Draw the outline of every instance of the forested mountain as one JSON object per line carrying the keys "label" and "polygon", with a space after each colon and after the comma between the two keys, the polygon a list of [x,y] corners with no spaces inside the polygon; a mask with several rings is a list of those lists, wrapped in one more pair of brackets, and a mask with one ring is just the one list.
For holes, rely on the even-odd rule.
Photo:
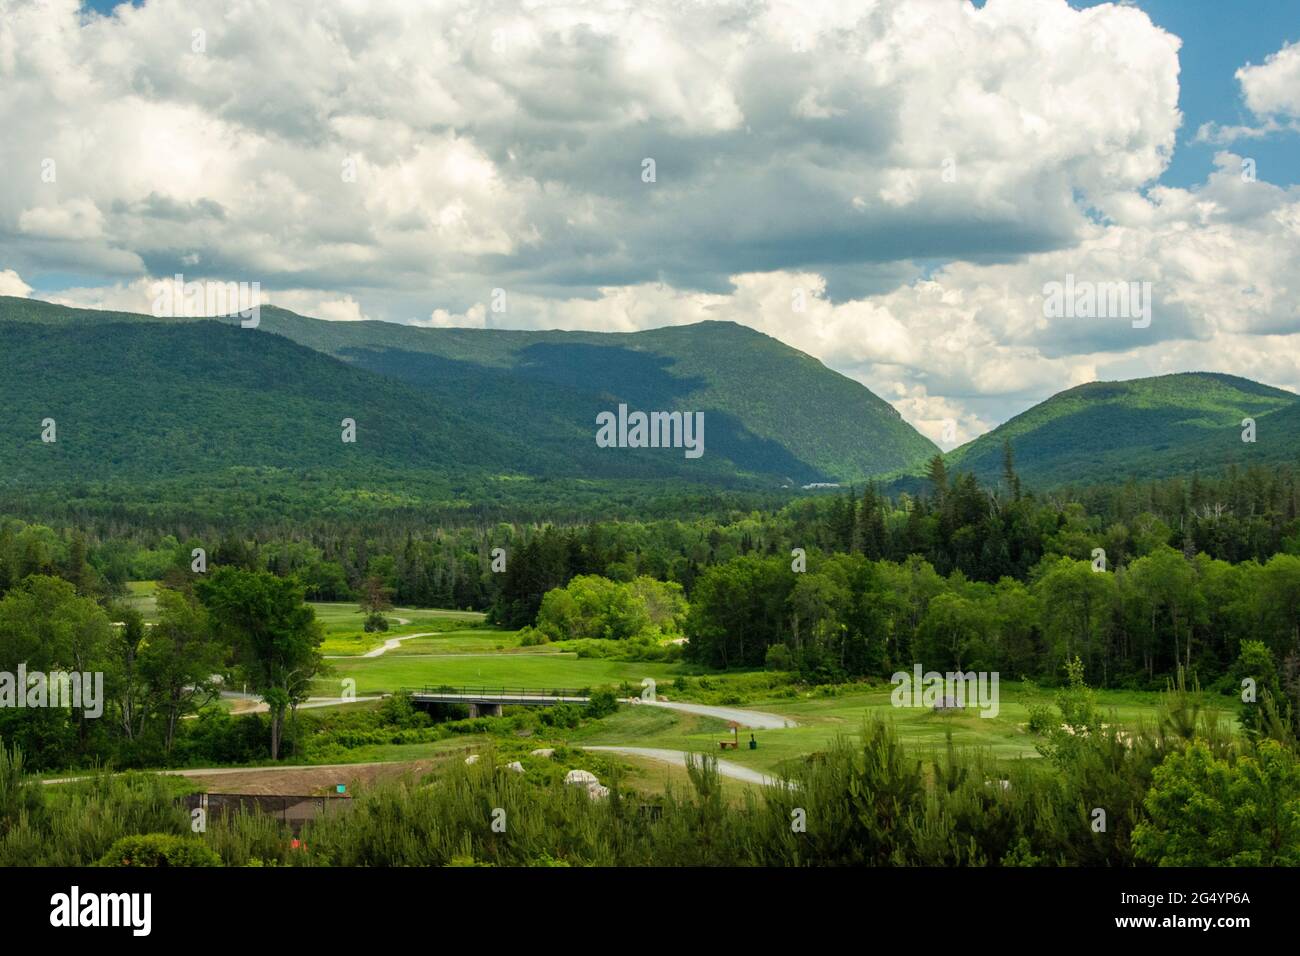
{"label": "forested mountain", "polygon": [[[236,321],[156,319],[151,316],[68,308],[32,300],[0,297],[0,395],[7,409],[0,430],[7,453],[0,489],[17,490],[35,481],[160,481],[227,474],[233,469],[283,469],[297,485],[329,474],[335,499],[357,489],[384,490],[407,502],[553,497],[569,485],[674,481],[663,488],[722,487],[770,490],[813,482],[857,483],[903,474],[888,490],[916,491],[936,448],[871,391],[776,340],[734,323],[711,322],[632,333],[438,329],[379,322],[328,322],[265,306],[257,330],[239,328]],[[1222,373],[1185,373],[1130,381],[1089,383],[1060,393],[945,456],[946,469],[993,481],[1002,473],[1007,441],[1024,487],[1042,490],[1178,476],[1224,474],[1232,466],[1293,464],[1300,453],[1300,399],[1290,392]],[[625,403],[630,410],[704,412],[706,454],[694,460],[678,449],[600,449],[595,443],[596,415]],[[339,440],[342,418],[357,420],[358,442],[349,446]],[[59,442],[40,442],[40,421],[56,419]],[[1242,441],[1245,418],[1254,420],[1254,442]]]}
{"label": "forested mountain", "polygon": [[381,322],[328,323],[270,307],[263,310],[260,327],[366,368],[463,401],[466,389],[482,391],[474,397],[484,421],[498,420],[504,428],[522,407],[538,418],[539,438],[564,444],[588,434],[595,414],[625,401],[631,409],[704,411],[708,425],[707,447],[747,471],[777,476],[798,484],[810,481],[857,481],[921,462],[936,450],[886,402],[855,382],[826,368],[821,362],[751,329],[729,322],[710,322],[631,333],[422,328]]}
{"label": "forested mountain", "polygon": [[[944,456],[949,471],[970,471],[985,481],[997,477],[1003,470],[1005,441],[1012,445],[1016,468],[1026,485],[1039,488],[1104,483],[1201,473],[1220,474],[1233,465],[1295,463],[1300,453],[1300,396],[1232,375],[1197,372],[1115,382],[1094,382],[1063,391]],[[1255,420],[1254,442],[1243,441],[1243,420]]]}
{"label": "forested mountain", "polygon": [[[816,481],[855,481],[918,464],[937,450],[891,407],[864,387],[770,337],[727,322],[623,334],[420,328],[389,323],[328,323],[270,307],[262,308],[260,328],[69,309],[23,299],[0,299],[0,337],[10,358],[7,388],[25,404],[57,405],[84,393],[97,374],[116,378],[101,391],[128,404],[94,403],[104,416],[150,404],[142,384],[200,390],[205,401],[186,407],[177,428],[191,431],[199,448],[225,447],[224,464],[285,466],[337,463],[336,450],[285,435],[283,415],[247,441],[236,440],[241,426],[217,417],[208,423],[200,412],[227,417],[241,406],[251,428],[260,411],[274,415],[273,392],[296,381],[298,390],[334,400],[329,410],[296,407],[292,414],[335,430],[350,404],[360,410],[349,417],[392,424],[378,465],[459,474],[496,473],[597,478],[676,476],[699,482],[746,483],[767,488]],[[705,455],[690,460],[678,449],[600,449],[595,446],[596,415],[624,403],[630,410],[703,412]],[[152,456],[151,474],[198,466],[183,442]],[[30,380],[38,366],[24,359],[33,341],[49,375],[42,384]],[[91,460],[115,462],[123,451],[81,444]],[[260,379],[272,389],[251,401],[223,390],[254,388]],[[49,474],[41,463],[21,461],[20,474]],[[24,418],[6,427],[31,435]],[[171,414],[162,402],[151,404],[157,415]],[[144,450],[145,436],[125,446]],[[399,429],[424,432],[399,439]],[[70,467],[63,476],[87,474]]]}
{"label": "forested mountain", "polygon": [[[212,475],[240,466],[382,473],[416,468],[438,476],[450,473],[449,462],[471,458],[479,469],[506,469],[535,453],[514,436],[490,434],[466,408],[444,407],[417,389],[369,374],[278,337],[254,337],[218,323],[109,323],[80,326],[0,322],[0,405],[0,447],[4,447],[3,484],[12,487],[50,482],[118,479],[140,481],[183,475]],[[347,417],[357,422],[357,442],[342,441],[342,422]]]}

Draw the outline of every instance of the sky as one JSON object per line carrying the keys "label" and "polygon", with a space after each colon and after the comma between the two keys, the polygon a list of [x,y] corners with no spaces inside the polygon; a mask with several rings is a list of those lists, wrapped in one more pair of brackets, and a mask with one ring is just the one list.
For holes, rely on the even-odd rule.
{"label": "sky", "polygon": [[[143,0],[0,0],[0,292],[83,306],[150,312],[159,279],[259,283],[265,301],[328,320],[373,319],[434,326],[632,330],[716,319],[743,323],[788,343],[869,387],[945,449],[964,442],[1062,389],[1085,382],[1200,370],[1224,371],[1300,392],[1300,6],[1295,0],[1135,0],[820,0],[683,3],[672,0],[502,3],[459,0]],[[1049,288],[1065,282],[1146,292],[1149,322],[1122,308],[1053,312]]]}

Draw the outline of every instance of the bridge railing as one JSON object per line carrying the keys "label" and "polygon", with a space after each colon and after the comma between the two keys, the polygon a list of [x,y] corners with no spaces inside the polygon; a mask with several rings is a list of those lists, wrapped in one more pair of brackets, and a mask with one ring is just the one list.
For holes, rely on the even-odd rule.
{"label": "bridge railing", "polygon": [[553,697],[562,697],[573,698],[590,696],[591,688],[549,688],[440,684],[442,685],[425,685],[420,688],[401,688],[400,694],[418,694],[435,696],[488,697],[540,698]]}

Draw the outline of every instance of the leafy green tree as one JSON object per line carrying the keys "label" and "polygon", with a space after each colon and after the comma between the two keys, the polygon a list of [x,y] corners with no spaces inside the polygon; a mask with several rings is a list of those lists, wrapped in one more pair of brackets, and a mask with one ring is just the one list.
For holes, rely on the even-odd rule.
{"label": "leafy green tree", "polygon": [[1279,658],[1300,651],[1300,556],[1279,554],[1272,557],[1263,567],[1258,584],[1257,597],[1257,610],[1261,637]]}
{"label": "leafy green tree", "polygon": [[161,588],[156,593],[159,620],[151,630],[139,658],[139,670],[163,725],[164,749],[171,753],[180,719],[198,710],[218,695],[220,686],[217,680],[225,666],[230,647],[219,639],[202,604],[187,593]]}
{"label": "leafy green tree", "polygon": [[1038,669],[1040,649],[1040,608],[1030,591],[1020,582],[1011,578],[1003,578],[996,585],[991,599],[990,624],[996,659],[1010,677],[1019,677],[1034,674]]}
{"label": "leafy green tree", "polygon": [[562,588],[552,589],[544,598],[537,617],[537,628],[552,640],[583,639],[625,640],[640,637],[657,639],[667,632],[674,632],[685,608],[680,585],[660,583],[643,576],[627,582],[613,581],[598,575],[578,575]]}
{"label": "leafy green tree", "polygon": [[278,760],[285,713],[307,698],[312,681],[322,669],[324,663],[318,649],[324,633],[311,608],[304,603],[303,586],[293,579],[280,579],[267,572],[222,566],[197,585],[197,593],[217,627],[236,649],[241,666],[253,687],[269,705],[271,720],[271,757]]}
{"label": "leafy green tree", "polygon": [[784,644],[774,644],[768,647],[765,659],[765,666],[768,670],[781,671],[790,671],[793,665],[793,657],[789,647]]}
{"label": "leafy green tree", "polygon": [[1165,545],[1132,562],[1126,580],[1144,612],[1147,629],[1149,651],[1152,656],[1148,663],[1148,673],[1154,669],[1154,660],[1190,669],[1194,639],[1204,615],[1204,600],[1199,591],[1193,566],[1179,551]]}
{"label": "leafy green tree", "polygon": [[1041,574],[1032,589],[1041,609],[1044,634],[1049,643],[1049,653],[1056,659],[1072,660],[1081,654],[1086,665],[1099,656],[1103,658],[1116,593],[1115,574],[1093,571],[1090,562],[1061,557],[1053,561],[1044,561]]}
{"label": "leafy green tree", "polygon": [[960,670],[970,661],[972,653],[978,654],[991,630],[989,610],[983,601],[968,599],[954,592],[937,595],[930,603],[918,633],[919,659],[928,667],[947,670],[950,666]]}
{"label": "leafy green tree", "polygon": [[116,620],[109,646],[117,665],[115,685],[120,723],[124,737],[132,741],[142,732],[149,710],[144,681],[138,665],[138,659],[145,640],[145,627],[142,615],[130,605],[117,605],[109,609]]}
{"label": "leafy green tree", "polygon": [[[31,575],[0,600],[0,670],[16,674],[19,664],[25,664],[28,673],[62,671],[104,675],[104,695],[111,694],[121,669],[112,652],[112,628],[105,612],[91,599],[79,596],[70,582],[44,575]],[[76,752],[86,752],[105,721],[87,715],[86,709],[43,708],[0,708],[0,735],[8,742],[20,745],[35,767],[62,766],[72,761]]]}
{"label": "leafy green tree", "polygon": [[788,600],[791,616],[791,633],[795,648],[806,653],[811,652],[815,659],[836,654],[847,626],[845,620],[851,596],[843,582],[835,580],[833,575],[818,572],[799,575],[792,589]]}
{"label": "leafy green tree", "polygon": [[[689,639],[685,651],[688,659],[723,669],[736,666],[761,667],[765,660],[767,647],[774,643],[785,643],[790,635],[787,627],[788,599],[797,575],[791,573],[787,560],[781,557],[763,558],[750,555],[707,568],[696,582],[684,630]],[[796,656],[802,650],[795,646]]]}

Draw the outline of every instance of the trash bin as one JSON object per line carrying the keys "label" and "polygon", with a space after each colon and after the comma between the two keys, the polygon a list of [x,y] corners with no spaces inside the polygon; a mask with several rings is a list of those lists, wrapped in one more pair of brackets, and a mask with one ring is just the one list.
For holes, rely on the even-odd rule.
{"label": "trash bin", "polygon": [[749,743],[749,749],[753,750],[757,749],[757,742],[752,734]]}

